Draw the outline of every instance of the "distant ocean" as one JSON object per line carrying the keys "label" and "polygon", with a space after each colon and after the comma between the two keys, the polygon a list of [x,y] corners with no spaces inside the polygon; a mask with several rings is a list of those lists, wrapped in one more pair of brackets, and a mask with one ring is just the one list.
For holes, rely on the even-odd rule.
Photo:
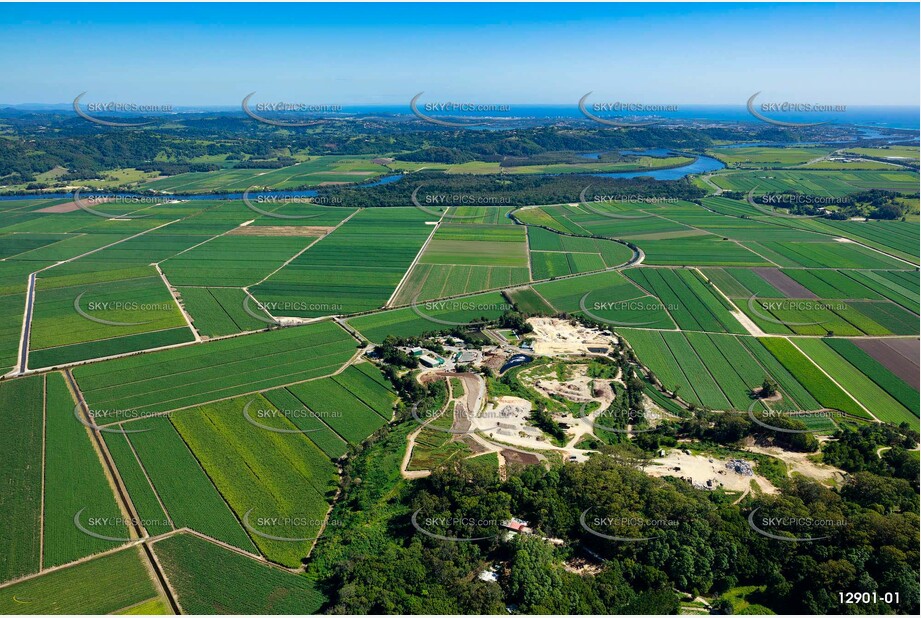
{"label": "distant ocean", "polygon": [[[782,121],[795,122],[825,122],[883,128],[917,130],[921,127],[921,106],[848,106],[844,112],[787,113],[779,112],[761,112],[766,116]],[[699,121],[719,123],[726,122],[762,122],[750,114],[745,105],[678,105],[678,111],[669,112],[629,114],[629,118],[653,117],[660,120]],[[584,117],[575,101],[571,104],[508,104],[509,111],[497,112],[467,112],[452,114],[441,112],[423,112],[434,117],[477,117],[503,119],[535,118],[542,119],[576,119]],[[408,115],[412,114],[408,102],[402,105],[342,105],[340,115],[367,114]],[[5,105],[0,102],[0,111],[6,107],[21,111],[60,111],[73,110],[70,104]],[[212,112],[242,112],[240,106],[177,106],[173,107],[177,113]],[[600,112],[593,112],[602,117],[626,117]]]}

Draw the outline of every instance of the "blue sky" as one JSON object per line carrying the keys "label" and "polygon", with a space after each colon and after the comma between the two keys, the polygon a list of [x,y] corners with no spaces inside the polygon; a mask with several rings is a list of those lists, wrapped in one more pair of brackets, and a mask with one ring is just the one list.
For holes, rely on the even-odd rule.
{"label": "blue sky", "polygon": [[430,100],[505,103],[571,103],[590,90],[595,100],[688,104],[743,104],[752,93],[762,90],[769,99],[850,105],[919,105],[919,4],[727,4],[391,4],[330,5],[250,4],[61,4],[1,5],[0,18],[0,103],[66,103],[85,90],[89,100],[181,105],[236,105],[248,92],[257,91],[261,100],[338,104],[402,104],[422,90]]}

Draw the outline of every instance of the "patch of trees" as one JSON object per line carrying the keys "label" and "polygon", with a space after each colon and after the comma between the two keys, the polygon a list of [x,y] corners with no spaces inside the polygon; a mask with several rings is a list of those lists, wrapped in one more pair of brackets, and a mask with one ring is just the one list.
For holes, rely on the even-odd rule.
{"label": "patch of trees", "polygon": [[516,206],[539,204],[552,204],[576,202],[585,188],[591,184],[591,194],[586,194],[587,200],[596,195],[633,195],[645,198],[672,198],[691,201],[706,196],[706,191],[695,186],[686,179],[671,181],[657,181],[648,177],[615,179],[588,175],[568,174],[558,175],[504,174],[494,175],[446,174],[435,171],[421,171],[399,181],[373,187],[330,186],[318,189],[322,196],[338,198],[340,203],[353,207],[393,207],[410,205],[413,193],[419,186],[427,194],[462,195],[494,198],[498,204]]}
{"label": "patch of trees", "polygon": [[854,429],[845,427],[834,433],[835,440],[826,444],[823,449],[823,458],[825,462],[851,472],[859,472],[868,471],[878,475],[894,477],[908,481],[918,492],[919,460],[907,451],[917,448],[920,436],[905,423],[897,427],[889,424],[880,424],[874,423]]}
{"label": "patch of trees", "polygon": [[[509,466],[507,480],[501,480],[494,470],[461,461],[435,471],[430,477],[409,482],[379,466],[385,449],[392,449],[391,466],[396,466],[406,442],[384,443],[358,457],[353,474],[361,472],[361,483],[351,485],[333,516],[350,524],[334,541],[319,544],[309,567],[330,597],[327,612],[359,614],[402,613],[456,614],[513,612],[527,614],[669,614],[678,612],[676,590],[696,595],[718,595],[740,585],[765,585],[764,601],[775,613],[836,614],[853,609],[839,604],[838,591],[900,591],[898,607],[881,602],[861,609],[875,613],[918,613],[918,508],[885,478],[866,473],[839,492],[802,478],[793,479],[782,494],[732,505],[720,492],[698,491],[682,480],[649,477],[609,446],[582,465]],[[748,514],[757,507],[772,517],[815,519],[843,523],[822,529],[823,540],[787,544],[758,534],[748,525]],[[527,521],[536,534],[502,539],[498,523],[514,515]],[[594,531],[649,540],[618,543],[595,535],[579,523],[583,518]],[[486,538],[467,542],[443,541],[420,532],[411,523],[412,513],[429,533],[455,538]],[[573,559],[587,559],[596,569],[585,574],[566,569],[564,564]],[[496,570],[498,582],[483,582],[475,576],[487,566]],[[557,546],[539,537],[561,539]]]}

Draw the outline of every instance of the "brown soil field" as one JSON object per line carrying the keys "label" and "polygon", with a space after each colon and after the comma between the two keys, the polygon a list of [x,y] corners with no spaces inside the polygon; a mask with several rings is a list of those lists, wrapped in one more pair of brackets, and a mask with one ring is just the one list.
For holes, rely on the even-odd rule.
{"label": "brown soil field", "polygon": [[918,340],[912,339],[854,339],[855,343],[868,354],[878,361],[893,373],[915,389],[919,389],[919,355],[921,351]]}
{"label": "brown soil field", "polygon": [[753,270],[763,279],[785,294],[787,298],[815,299],[818,296],[776,268],[754,268]]}
{"label": "brown soil field", "polygon": [[261,236],[284,237],[316,237],[325,235],[335,228],[331,227],[321,226],[258,226],[248,225],[233,229],[228,235]]}

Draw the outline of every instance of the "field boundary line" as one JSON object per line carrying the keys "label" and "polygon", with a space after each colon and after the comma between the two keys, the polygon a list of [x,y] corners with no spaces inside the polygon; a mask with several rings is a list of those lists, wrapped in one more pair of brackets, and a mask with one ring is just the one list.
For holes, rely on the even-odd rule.
{"label": "field boundary line", "polygon": [[[342,440],[346,447],[350,445],[349,441],[324,420],[309,406],[299,397],[296,394],[289,390],[289,387],[280,387],[287,392],[296,400],[302,404],[314,417],[320,423],[330,431],[333,435]],[[326,454],[324,450],[311,439],[314,444],[318,448]],[[339,465],[337,463],[337,469],[339,469]],[[311,436],[307,436],[309,440]],[[270,390],[265,392],[271,392]],[[340,471],[341,474],[341,468]]]}
{"label": "field boundary line", "polygon": [[325,234],[314,238],[309,244],[286,261],[276,269],[257,282],[243,287],[244,290],[248,292],[250,287],[255,287],[262,284],[316,244],[331,235],[348,221],[364,209],[358,208],[342,220]]}
{"label": "field boundary line", "polygon": [[820,365],[810,356],[794,342],[790,341],[791,345],[813,364],[817,368],[833,383],[848,397],[869,414],[872,419],[878,423],[882,422],[877,417],[847,390]]}
{"label": "field boundary line", "polygon": [[532,250],[530,246],[529,231],[526,225],[524,232],[526,253],[527,258],[528,278],[528,282],[533,281],[534,277],[533,275],[532,260]]}
{"label": "field boundary line", "polygon": [[46,444],[47,438],[46,434],[47,416],[47,374],[42,376],[43,392],[42,419],[42,449],[41,456],[42,464],[41,487],[40,509],[39,530],[39,573],[43,572],[44,560],[44,526],[45,504],[46,466]]}
{"label": "field boundary line", "polygon": [[91,443],[102,466],[106,477],[122,515],[126,517],[130,523],[128,527],[130,532],[134,533],[138,539],[142,539],[146,536],[145,531],[140,523],[140,519],[123,482],[98,430],[90,429],[94,424],[89,409],[75,380],[69,371],[64,371],[65,382],[72,397],[84,418],[85,430],[91,439]]}
{"label": "field boundary line", "polygon": [[162,535],[157,536],[150,541],[150,546],[153,547],[159,542],[167,538],[181,534],[187,534],[198,537],[203,540],[273,568],[290,573],[297,574],[304,573],[300,569],[287,567],[269,560],[260,554],[252,554],[242,549],[210,536],[191,528],[184,527]]}
{"label": "field boundary line", "polygon": [[448,210],[446,209],[432,227],[433,228],[429,235],[418,251],[415,257],[405,271],[403,276],[390,296],[381,308],[387,309],[397,296],[410,274],[415,268],[437,231],[440,227]]}
{"label": "field boundary line", "polygon": [[144,230],[138,233],[128,237],[120,239],[114,242],[67,259],[37,270],[35,274],[46,271],[61,265],[69,263],[128,241],[139,237],[167,226],[182,220],[183,219],[177,219],[163,223],[158,226]]}
{"label": "field boundary line", "polygon": [[[351,359],[334,372],[323,375],[292,382],[258,390],[245,392],[233,395],[210,400],[158,412],[154,412],[115,423],[106,424],[105,427],[114,426],[121,426],[124,424],[144,419],[162,416],[167,416],[175,412],[198,407],[222,401],[225,401],[249,395],[256,395],[265,392],[285,388],[299,384],[331,377],[342,373],[347,367],[352,365],[358,355],[364,353],[364,349],[359,349]],[[336,365],[331,365],[327,367],[333,367]]]}
{"label": "field boundary line", "polygon": [[[718,286],[718,285],[703,272],[700,267],[694,267],[692,270],[696,271],[704,281],[708,284],[734,308],[726,311],[747,331],[749,335],[754,337],[765,336],[763,330],[749,317],[741,311],[738,307]],[[732,333],[737,335],[739,333]]]}
{"label": "field boundary line", "polygon": [[34,307],[34,296],[35,290],[36,272],[32,272],[29,276],[28,280],[19,349],[17,359],[17,366],[9,373],[14,373],[17,375],[24,375],[28,370],[28,353],[32,319]]}
{"label": "field boundary line", "polygon": [[178,595],[172,587],[166,576],[165,570],[160,563],[152,548],[152,546],[147,539],[141,545],[147,558],[147,566],[153,573],[161,592],[176,615],[184,614],[185,613],[178,601]]}
{"label": "field boundary line", "polygon": [[0,583],[0,589],[4,589],[13,585],[44,576],[57,571],[77,566],[83,563],[87,562],[136,547],[142,544],[142,539],[134,539],[116,547],[85,556],[73,561],[66,563],[49,567],[39,572],[33,573]]}
{"label": "field boundary line", "polygon": [[[859,240],[854,239],[841,233],[836,234],[829,232],[808,228],[804,228],[785,224],[772,219],[765,220],[767,223],[788,229],[800,231],[804,231],[827,236],[831,238],[846,238],[851,242],[865,248],[882,254],[911,266],[908,270],[917,270],[918,264],[911,262],[900,257],[877,248],[870,246]],[[719,215],[741,219],[745,219],[742,216],[723,213],[702,205],[702,208]],[[856,270],[873,270],[871,269],[853,269]],[[765,215],[770,217],[773,215]]]}
{"label": "field boundary line", "polygon": [[197,329],[193,324],[193,320],[186,310],[182,302],[175,287],[171,285],[165,274],[160,267],[158,263],[154,263],[154,267],[183,317],[188,327],[192,332],[196,342],[202,341],[201,335]]}
{"label": "field boundary line", "polygon": [[[74,346],[99,342],[112,341],[132,336],[149,334],[166,332],[171,330],[184,329],[184,325],[175,326],[125,335],[120,335],[89,340],[88,341],[65,344],[35,349],[36,353],[48,350],[54,350]],[[44,367],[38,369],[50,369],[54,367],[61,367],[65,364]]]}
{"label": "field boundary line", "polygon": [[[165,516],[171,528],[175,529],[175,525],[153,482],[152,482],[146,469],[127,433],[122,433],[122,434],[130,449],[138,465],[145,477]],[[149,536],[149,531],[146,530],[146,526],[144,526],[144,530]]]}

